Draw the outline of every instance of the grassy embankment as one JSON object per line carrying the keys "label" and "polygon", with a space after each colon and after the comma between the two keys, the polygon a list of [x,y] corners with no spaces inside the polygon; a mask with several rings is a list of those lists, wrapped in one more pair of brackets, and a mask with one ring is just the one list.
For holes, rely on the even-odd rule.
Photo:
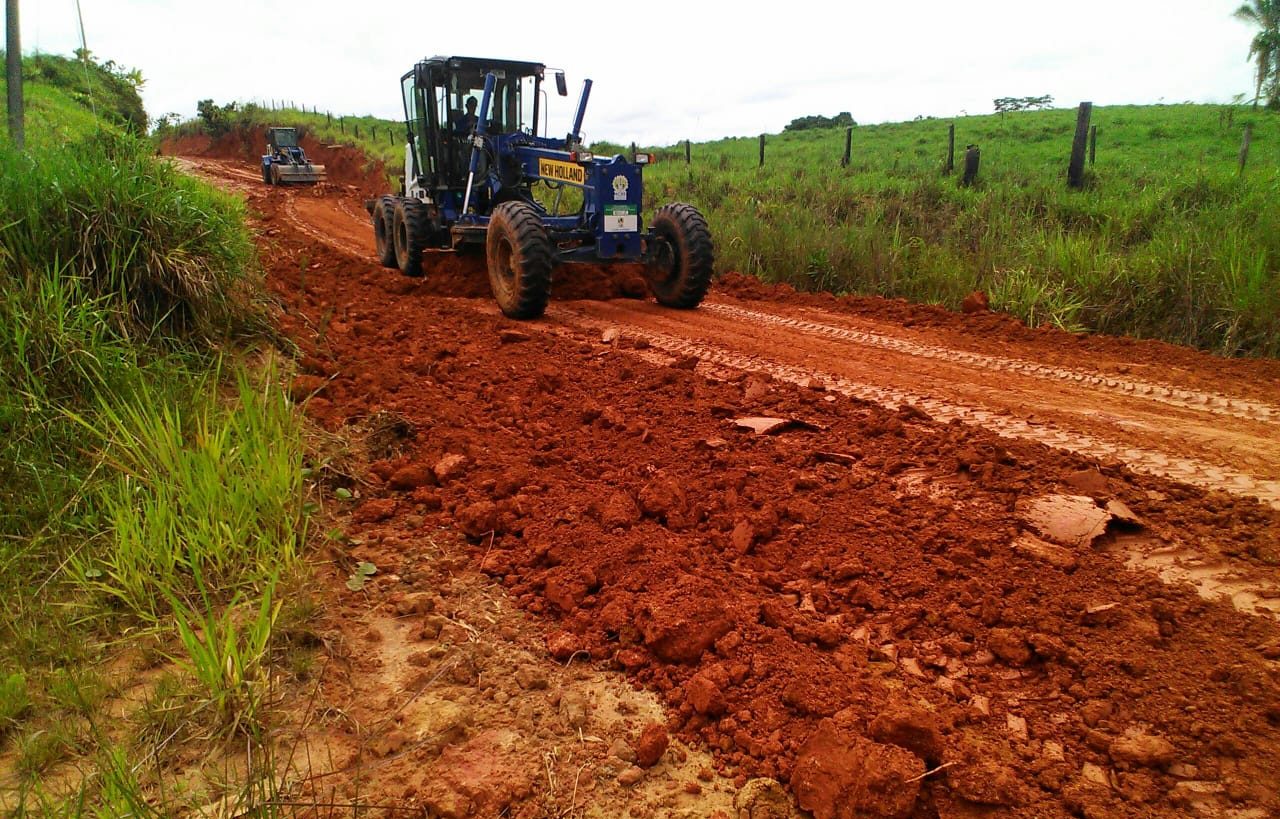
{"label": "grassy embankment", "polygon": [[[28,152],[0,141],[0,585],[0,810],[62,815],[167,816],[208,804],[246,807],[274,781],[266,735],[281,656],[289,650],[281,630],[307,599],[283,593],[297,584],[304,525],[301,433],[291,406],[269,369],[244,363],[267,329],[255,254],[240,202],[170,169],[132,131],[131,106],[114,103],[110,93],[83,93],[83,65],[45,76],[28,59]],[[173,763],[193,755],[216,767],[171,779]],[[119,75],[94,66],[93,80],[131,100]]]}
{"label": "grassy embankment", "polygon": [[[942,175],[948,120],[925,120],[854,128],[851,165],[840,168],[844,129],[821,129],[768,136],[766,167],[758,168],[757,138],[733,138],[692,146],[693,164],[685,166],[682,146],[656,149],[661,161],[647,170],[646,210],[677,199],[699,205],[712,224],[721,270],[734,269],[802,289],[901,297],[955,307],[973,289],[987,290],[994,306],[1035,325],[1156,338],[1232,355],[1280,355],[1280,212],[1273,206],[1280,191],[1280,115],[1238,107],[1228,128],[1219,105],[1095,107],[1093,121],[1099,128],[1099,154],[1085,191],[1067,190],[1065,176],[1076,112],[1060,110],[958,118],[957,165],[967,142],[981,146],[981,170],[975,187],[961,188],[958,174]],[[387,139],[403,125],[369,117],[327,121],[325,115],[249,107],[236,113],[244,122],[300,124],[325,141],[354,145],[394,169],[402,162],[402,146]],[[1253,125],[1253,144],[1247,171],[1238,175],[1236,160],[1244,123]],[[623,151],[617,144],[597,143],[597,151]]]}

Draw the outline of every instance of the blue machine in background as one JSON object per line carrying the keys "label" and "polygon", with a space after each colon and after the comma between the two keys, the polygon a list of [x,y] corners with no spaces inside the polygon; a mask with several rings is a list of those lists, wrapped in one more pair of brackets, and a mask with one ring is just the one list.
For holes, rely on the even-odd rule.
{"label": "blue machine in background", "polygon": [[267,147],[268,153],[262,156],[261,161],[262,178],[266,184],[275,185],[294,183],[312,183],[323,181],[326,176],[325,166],[312,164],[308,159],[299,143],[296,129],[291,127],[269,127],[267,131],[268,143]]}
{"label": "blue machine in background", "polygon": [[[582,123],[593,83],[585,79],[570,133],[563,137],[548,136],[542,88],[546,67],[538,63],[462,57],[434,57],[420,62],[400,79],[407,125],[403,190],[366,203],[372,219],[380,262],[412,276],[422,275],[423,250],[484,248],[493,296],[506,316],[532,319],[545,311],[555,266],[572,262],[643,262],[649,287],[660,304],[678,308],[697,307],[709,286],[714,258],[712,238],[704,217],[692,205],[675,203],[657,209],[647,227],[642,218],[643,166],[653,160],[650,155],[597,157],[582,145]],[[558,95],[568,96],[563,72],[554,72]]]}

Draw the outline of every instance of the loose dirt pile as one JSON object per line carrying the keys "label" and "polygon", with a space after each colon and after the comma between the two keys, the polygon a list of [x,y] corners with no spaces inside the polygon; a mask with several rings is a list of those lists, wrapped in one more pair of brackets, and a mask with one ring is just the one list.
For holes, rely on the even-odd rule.
{"label": "loose dirt pile", "polygon": [[[1125,538],[1196,544],[1273,576],[1280,536],[1276,513],[1249,499],[1201,491],[963,425],[939,423],[912,405],[892,411],[810,388],[715,369],[616,334],[609,338],[562,323],[515,324],[500,318],[488,301],[441,298],[439,278],[418,283],[278,230],[263,246],[272,287],[285,307],[280,325],[302,350],[295,390],[319,425],[348,436],[390,416],[398,433],[335,477],[358,495],[337,559],[395,567],[371,580],[372,600],[391,605],[478,567],[542,625],[547,664],[618,670],[666,704],[666,730],[691,747],[712,750],[715,770],[743,789],[756,777],[776,778],[814,816],[1268,816],[1280,811],[1280,631],[1272,618],[1250,616],[1123,567]],[[476,723],[443,745],[405,745],[400,771],[463,766],[497,739]],[[1102,523],[1100,533],[1063,538],[1044,519],[1045,496],[1075,496],[1073,512]],[[440,567],[420,547],[432,527],[455,527],[471,543],[469,559]],[[422,797],[444,815],[496,815],[499,808],[472,794],[466,807],[447,802],[479,779],[461,774],[443,793]],[[528,777],[527,760],[509,811],[538,816],[548,777]],[[397,614],[404,633],[431,635],[439,606]],[[587,755],[580,779],[630,786],[600,755]],[[761,435],[734,424],[743,415],[802,421]],[[254,199],[270,220],[280,193]],[[362,693],[325,691],[333,708]],[[440,654],[421,665],[424,674],[439,672]],[[642,755],[638,723],[627,740]],[[353,614],[366,601],[343,602]]]}

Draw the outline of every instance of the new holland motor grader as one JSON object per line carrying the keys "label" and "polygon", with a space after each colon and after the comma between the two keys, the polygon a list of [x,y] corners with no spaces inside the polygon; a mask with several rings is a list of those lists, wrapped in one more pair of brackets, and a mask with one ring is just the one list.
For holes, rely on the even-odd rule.
{"label": "new holland motor grader", "polygon": [[[410,276],[423,275],[423,250],[484,251],[492,292],[503,314],[518,319],[538,318],[546,308],[554,270],[561,263],[643,262],[648,285],[661,305],[690,309],[701,303],[711,280],[714,250],[706,219],[692,205],[677,203],[660,207],[646,224],[642,216],[642,168],[653,156],[597,156],[582,145],[582,125],[593,81],[586,79],[567,136],[547,135],[546,95],[541,87],[547,70],[544,64],[506,60],[439,56],[422,60],[401,78],[406,127],[404,182],[400,193],[368,201],[380,262]],[[554,73],[558,96],[568,96],[564,72]]]}

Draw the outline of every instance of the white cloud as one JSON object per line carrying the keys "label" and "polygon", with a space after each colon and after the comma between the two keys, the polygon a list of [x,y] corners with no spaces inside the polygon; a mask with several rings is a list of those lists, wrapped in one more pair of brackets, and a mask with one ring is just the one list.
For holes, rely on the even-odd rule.
{"label": "white cloud", "polygon": [[[1215,102],[1252,89],[1252,71],[1245,58],[1252,32],[1230,16],[1238,1],[1079,0],[1073,3],[1022,2],[808,3],[750,6],[739,3],[638,2],[585,6],[520,3],[342,2],[327,0],[278,5],[235,0],[216,3],[167,0],[82,0],[88,45],[97,57],[140,68],[147,80],[143,99],[151,116],[171,111],[192,115],[197,100],[283,99],[334,111],[399,118],[398,79],[418,58],[445,53],[537,60],[566,69],[572,82],[568,101],[552,96],[552,133],[566,130],[578,80],[587,75],[596,80],[586,126],[591,138],[652,143],[778,131],[794,116],[847,110],[863,123],[989,111],[994,96],[1052,94],[1061,106],[1088,98],[1098,104],[1193,100]],[[74,0],[27,0],[22,8],[24,48],[67,54],[79,44]]]}

